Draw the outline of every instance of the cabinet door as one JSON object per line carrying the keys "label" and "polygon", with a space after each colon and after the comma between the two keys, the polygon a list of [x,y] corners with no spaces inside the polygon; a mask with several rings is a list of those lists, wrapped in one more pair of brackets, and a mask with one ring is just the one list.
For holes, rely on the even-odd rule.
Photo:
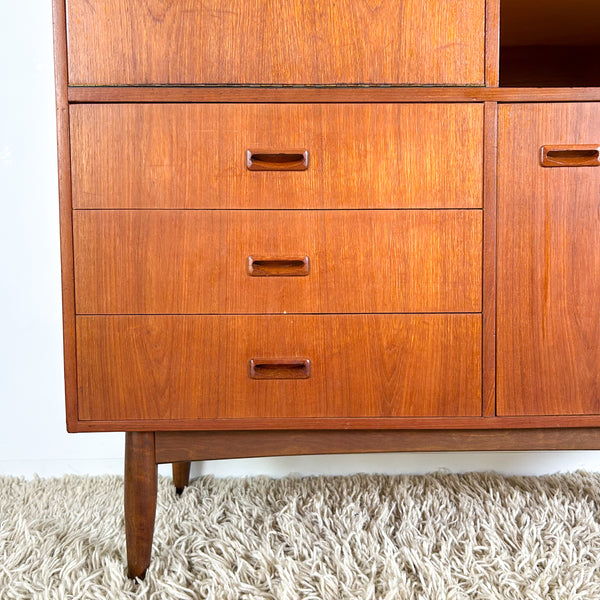
{"label": "cabinet door", "polygon": [[598,414],[600,410],[600,171],[598,151],[600,144],[600,104],[586,103],[506,105],[500,107],[498,191],[497,409],[498,415],[559,415]]}

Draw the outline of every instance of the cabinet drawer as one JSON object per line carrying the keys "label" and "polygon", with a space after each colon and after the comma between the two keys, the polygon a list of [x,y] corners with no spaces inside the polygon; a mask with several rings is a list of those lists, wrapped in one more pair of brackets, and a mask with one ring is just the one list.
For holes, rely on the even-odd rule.
{"label": "cabinet drawer", "polygon": [[481,320],[479,315],[283,315],[275,316],[81,316],[77,318],[78,407],[80,420],[172,419],[280,417],[435,416],[472,416],[481,414]]}
{"label": "cabinet drawer", "polygon": [[285,0],[206,0],[202,2],[169,2],[162,0],[67,0],[68,28],[68,68],[70,84],[83,85],[191,84],[440,84],[483,85],[484,27],[485,0]]}
{"label": "cabinet drawer", "polygon": [[[70,108],[73,207],[80,208],[463,208],[482,207],[483,106],[479,104],[173,104],[142,105],[111,104],[107,105],[75,105]],[[251,170],[247,167],[278,170]]]}
{"label": "cabinet drawer", "polygon": [[600,414],[600,103],[541,104],[507,105],[500,107],[498,190],[498,253],[497,386],[499,415],[559,415]]}
{"label": "cabinet drawer", "polygon": [[73,211],[77,313],[159,313],[382,312],[477,312],[481,310],[481,272],[482,216],[480,210],[402,211],[184,211],[178,210],[132,211]]}

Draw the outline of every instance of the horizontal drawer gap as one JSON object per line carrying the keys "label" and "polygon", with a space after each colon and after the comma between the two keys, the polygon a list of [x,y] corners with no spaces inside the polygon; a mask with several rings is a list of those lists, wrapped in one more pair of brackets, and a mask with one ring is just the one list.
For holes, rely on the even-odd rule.
{"label": "horizontal drawer gap", "polygon": [[377,89],[384,88],[389,89],[420,88],[449,89],[447,90],[482,88],[486,86],[480,84],[461,84],[453,85],[445,83],[440,84],[406,83],[346,83],[324,84],[297,84],[235,83],[223,83],[205,84],[201,83],[153,84],[145,84],[138,83],[130,85],[119,85],[68,84],[68,89],[103,89],[107,90],[116,89],[192,89],[319,89]]}
{"label": "horizontal drawer gap", "polygon": [[469,211],[483,211],[483,207],[443,207],[439,208],[435,207],[428,207],[424,208],[416,207],[380,208],[304,208],[300,207],[294,208],[200,208],[175,208],[171,207],[163,208],[146,207],[134,208],[91,208],[74,208],[71,210],[80,212],[93,211],[133,212],[144,211],[150,212],[161,211],[211,212],[279,212],[356,212],[360,211],[367,212],[429,211],[437,212],[442,211],[454,211],[458,212]]}
{"label": "horizontal drawer gap", "polygon": [[475,315],[482,315],[481,311],[477,312],[379,312],[329,313],[325,312],[317,313],[313,312],[309,313],[305,312],[281,312],[259,313],[255,312],[249,313],[76,313],[76,316],[95,317],[95,316],[110,317],[130,316],[134,317],[145,316],[151,317],[170,316],[176,317],[193,316],[204,316],[208,317],[229,316],[249,317],[254,316],[356,316],[361,315],[365,316],[374,315]]}

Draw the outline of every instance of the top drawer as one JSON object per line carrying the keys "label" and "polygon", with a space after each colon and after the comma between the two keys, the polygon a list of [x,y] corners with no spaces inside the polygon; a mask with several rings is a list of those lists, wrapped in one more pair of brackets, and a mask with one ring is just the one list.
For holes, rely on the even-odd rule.
{"label": "top drawer", "polygon": [[271,84],[294,85],[351,84],[393,84],[484,85],[484,0],[290,0],[67,0],[68,56],[69,83],[74,85],[205,84]]}
{"label": "top drawer", "polygon": [[278,209],[307,208],[317,209],[356,208],[481,208],[482,199],[483,161],[483,104],[119,104],[71,105],[70,128],[73,207],[127,209],[149,208]]}

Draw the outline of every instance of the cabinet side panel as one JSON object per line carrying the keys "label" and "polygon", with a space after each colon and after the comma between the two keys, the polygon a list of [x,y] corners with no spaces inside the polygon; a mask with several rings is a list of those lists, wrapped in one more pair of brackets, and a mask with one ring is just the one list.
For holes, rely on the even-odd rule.
{"label": "cabinet side panel", "polygon": [[[498,415],[572,415],[599,414],[600,405],[600,167],[578,166],[593,154],[589,146],[600,147],[600,103],[543,104],[505,105],[500,108],[499,133],[498,258]],[[541,146],[554,146],[557,158],[572,166],[547,168],[541,165]]]}
{"label": "cabinet side panel", "polygon": [[67,50],[65,5],[64,0],[53,0],[54,51],[55,63],[56,108],[58,155],[58,172],[62,283],[64,366],[67,428],[71,431],[76,429],[77,415],[77,390],[74,277],[72,226],[71,180],[70,164],[69,111],[67,95]]}

